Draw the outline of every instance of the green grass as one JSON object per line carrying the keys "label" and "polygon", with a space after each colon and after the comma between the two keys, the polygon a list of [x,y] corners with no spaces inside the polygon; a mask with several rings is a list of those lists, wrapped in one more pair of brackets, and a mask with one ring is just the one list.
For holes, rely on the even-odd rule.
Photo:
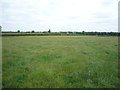
{"label": "green grass", "polygon": [[116,37],[108,37],[86,36],[31,36],[27,37],[22,36],[24,37],[3,37],[3,68],[3,88],[113,88],[118,87],[118,38]]}

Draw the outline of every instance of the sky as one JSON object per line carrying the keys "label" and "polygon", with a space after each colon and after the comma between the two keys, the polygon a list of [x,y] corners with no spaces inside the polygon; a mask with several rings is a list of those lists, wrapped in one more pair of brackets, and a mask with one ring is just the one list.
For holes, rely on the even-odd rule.
{"label": "sky", "polygon": [[2,26],[2,30],[5,31],[18,31],[16,30],[25,31],[33,31],[31,30],[38,31],[48,31],[50,28],[52,32],[66,31],[79,31],[77,32],[86,31],[91,31],[110,32],[117,32],[118,30],[118,1],[120,0],[2,0],[0,4],[0,25]]}

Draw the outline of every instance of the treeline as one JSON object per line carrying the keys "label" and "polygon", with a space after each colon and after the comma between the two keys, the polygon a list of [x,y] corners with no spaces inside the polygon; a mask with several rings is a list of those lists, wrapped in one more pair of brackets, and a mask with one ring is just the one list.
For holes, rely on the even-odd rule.
{"label": "treeline", "polygon": [[14,32],[10,31],[12,32],[8,32],[2,31],[2,36],[42,36],[55,35],[67,35],[68,37],[68,35],[73,36],[77,35],[75,36],[80,35],[86,35],[99,36],[120,36],[120,32],[84,32],[86,31],[78,32],[51,32],[50,30],[47,32],[37,32],[33,31],[29,32],[19,32],[21,31]]}
{"label": "treeline", "polygon": [[42,36],[55,35],[62,35],[59,33],[27,33],[29,32],[25,33],[21,32],[23,33],[14,33],[16,32],[12,33],[6,32],[1,34],[3,35],[1,36]]}
{"label": "treeline", "polygon": [[105,36],[120,36],[120,33],[116,32],[76,32],[76,34],[85,35],[92,35]]}

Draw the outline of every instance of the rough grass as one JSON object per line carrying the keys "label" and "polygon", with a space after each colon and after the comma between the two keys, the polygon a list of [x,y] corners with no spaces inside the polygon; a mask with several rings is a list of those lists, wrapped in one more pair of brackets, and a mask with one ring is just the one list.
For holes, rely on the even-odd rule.
{"label": "rough grass", "polygon": [[118,38],[116,37],[108,37],[86,36],[32,36],[34,37],[31,36],[27,37],[3,37],[3,88],[84,88],[114,88],[118,86]]}

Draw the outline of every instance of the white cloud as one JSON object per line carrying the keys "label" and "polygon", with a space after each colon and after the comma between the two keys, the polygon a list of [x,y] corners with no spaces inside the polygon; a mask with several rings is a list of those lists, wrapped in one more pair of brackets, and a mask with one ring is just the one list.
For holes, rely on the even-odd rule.
{"label": "white cloud", "polygon": [[[85,29],[86,30],[90,30],[113,31],[117,31],[117,21],[118,15],[117,17],[118,11],[118,0],[4,0],[2,1],[3,17],[3,22],[2,20],[4,30],[15,30],[19,29],[24,30],[33,30],[31,29],[38,30],[47,30],[50,28],[54,31],[67,30],[67,31],[71,30],[72,31],[76,30],[80,31]],[[0,19],[1,21],[1,17]]]}

